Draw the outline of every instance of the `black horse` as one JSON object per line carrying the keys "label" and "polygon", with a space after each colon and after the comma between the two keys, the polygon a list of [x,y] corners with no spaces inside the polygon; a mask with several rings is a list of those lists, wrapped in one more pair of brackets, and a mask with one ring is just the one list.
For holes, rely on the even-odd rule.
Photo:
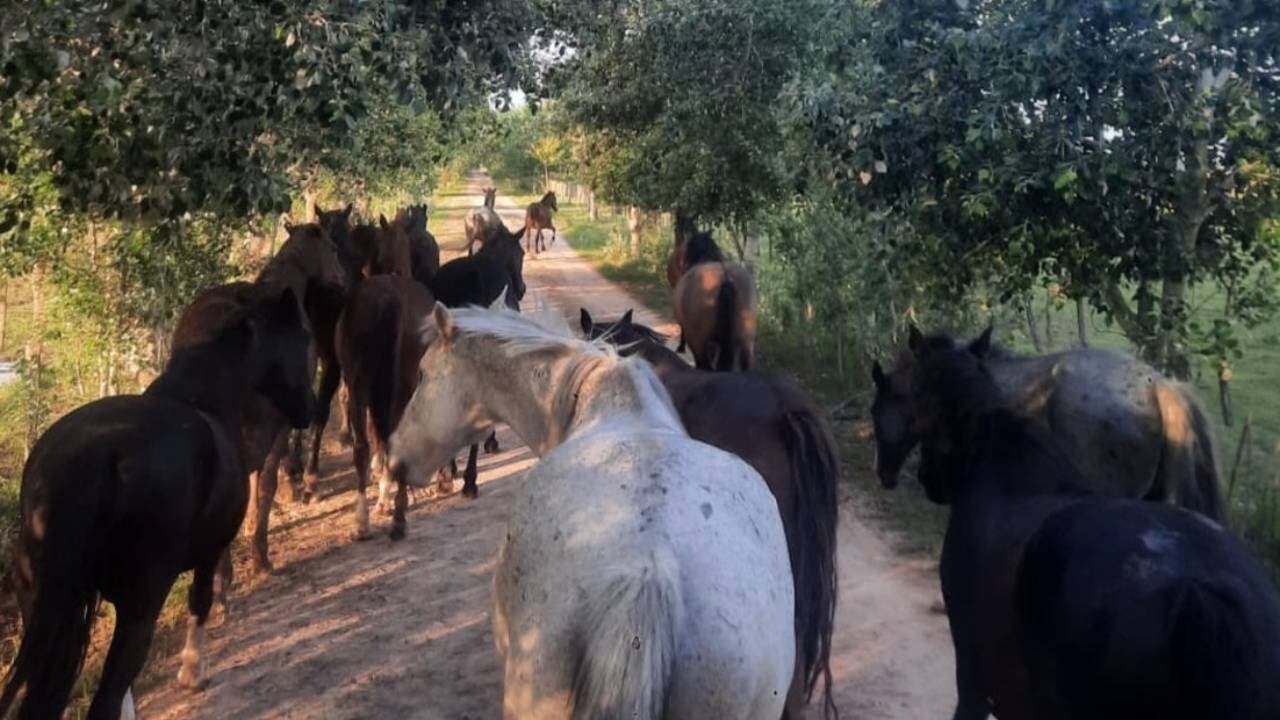
{"label": "black horse", "polygon": [[[472,305],[489,306],[505,292],[504,302],[509,307],[517,311],[526,291],[523,275],[523,263],[525,252],[519,243],[526,229],[511,233],[504,226],[486,241],[475,255],[457,258],[444,264],[434,278],[430,287],[436,300],[447,307],[462,307]],[[464,476],[463,496],[474,498],[478,495],[478,445],[472,443]],[[486,452],[493,453],[499,450],[495,432],[483,441]],[[452,475],[457,476],[456,461],[452,466]]]}
{"label": "black horse", "polygon": [[939,572],[956,653],[958,699],[955,720],[978,720],[993,714],[1004,720],[1156,720],[1257,720],[1280,717],[1280,596],[1243,543],[1212,521],[1191,512],[1161,504],[1097,496],[1047,431],[1003,405],[999,390],[980,359],[966,348],[913,335],[911,350],[918,364],[914,396],[922,453],[919,478],[931,500],[952,506]]}
{"label": "black horse", "polygon": [[6,714],[21,687],[27,688],[19,718],[61,718],[85,654],[99,598],[112,602],[116,615],[114,634],[88,715],[93,720],[118,718],[133,681],[146,660],[158,615],[178,574],[195,569],[187,603],[192,616],[178,681],[186,687],[200,686],[204,625],[213,602],[215,570],[244,518],[248,496],[240,422],[245,401],[255,392],[271,399],[294,427],[307,427],[314,410],[308,359],[309,335],[292,289],[255,303],[209,341],[176,351],[164,372],[140,395],[110,397],[86,405],[59,419],[36,443],[24,469],[20,501],[21,525],[12,563],[24,627],[22,642],[0,698],[0,718]]}

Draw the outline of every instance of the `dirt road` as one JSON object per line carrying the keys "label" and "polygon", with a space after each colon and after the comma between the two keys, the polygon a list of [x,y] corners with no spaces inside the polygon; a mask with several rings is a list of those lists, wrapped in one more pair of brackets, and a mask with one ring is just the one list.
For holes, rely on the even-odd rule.
{"label": "dirt road", "polygon": [[[411,505],[408,538],[394,544],[385,536],[389,518],[376,518],[380,532],[369,542],[351,541],[354,478],[349,452],[331,440],[324,455],[321,500],[308,506],[283,505],[273,519],[271,552],[278,572],[266,578],[251,578],[246,556],[237,551],[238,582],[228,621],[210,631],[208,686],[200,693],[185,692],[172,683],[178,660],[170,657],[163,683],[139,689],[139,716],[147,720],[253,718],[411,718],[419,720],[488,720],[500,717],[501,673],[491,636],[489,587],[495,552],[512,490],[535,459],[508,430],[499,433],[502,453],[482,458],[479,499],[471,502],[457,495]],[[936,595],[936,579],[928,567],[896,557],[881,534],[860,518],[854,498],[845,499],[839,533],[840,594],[833,657],[836,697],[844,718],[873,720],[946,718],[954,703],[952,655],[944,617],[928,610]],[[576,325],[579,305],[606,319],[634,306],[638,320],[664,327],[668,319],[645,308],[578,258],[561,238],[546,254],[526,260],[527,308],[557,307]],[[478,204],[485,177],[472,177],[468,193],[440,199],[431,224],[447,251],[461,242],[461,210]],[[509,226],[518,227],[523,213],[501,196],[497,204]]]}

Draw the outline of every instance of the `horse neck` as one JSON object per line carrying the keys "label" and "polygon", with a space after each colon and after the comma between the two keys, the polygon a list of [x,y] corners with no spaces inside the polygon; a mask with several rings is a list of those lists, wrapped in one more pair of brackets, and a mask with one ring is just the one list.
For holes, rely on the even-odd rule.
{"label": "horse neck", "polygon": [[643,340],[638,345],[637,353],[652,366],[660,376],[670,372],[690,369],[690,365],[676,353],[669,348],[655,341]]}
{"label": "horse neck", "polygon": [[295,253],[286,246],[282,251],[272,258],[257,276],[255,284],[268,291],[283,291],[286,287],[292,290],[295,297],[304,300],[312,280],[304,267],[298,260]]}
{"label": "horse neck", "polygon": [[146,389],[144,393],[163,396],[180,401],[216,418],[228,426],[238,426],[244,401],[251,392],[256,373],[253,369],[257,359],[252,357],[250,349],[222,337],[175,354],[166,368]]}
{"label": "horse neck", "polygon": [[525,353],[514,358],[508,357],[496,339],[473,337],[472,341],[477,347],[466,361],[478,371],[477,391],[482,403],[498,421],[505,422],[541,457],[573,436],[605,424],[615,427],[629,424],[639,429],[661,429],[684,433],[683,428],[655,374],[637,363],[621,361],[610,357],[585,357],[575,352],[557,348]]}
{"label": "horse neck", "polygon": [[987,408],[973,418],[970,429],[962,439],[966,457],[954,466],[965,476],[957,488],[957,500],[962,502],[966,498],[983,498],[985,502],[1002,499],[1009,500],[1040,496],[1062,495],[1071,496],[1087,492],[1085,484],[1070,458],[1063,453],[1046,431],[1015,411],[1003,407]]}

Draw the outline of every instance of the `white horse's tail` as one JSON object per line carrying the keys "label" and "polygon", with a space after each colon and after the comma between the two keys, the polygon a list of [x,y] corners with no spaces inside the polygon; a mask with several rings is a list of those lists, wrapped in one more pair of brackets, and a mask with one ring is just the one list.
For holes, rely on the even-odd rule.
{"label": "white horse's tail", "polygon": [[573,720],[625,718],[637,720],[657,720],[663,716],[669,678],[673,668],[683,611],[677,561],[667,548],[661,548],[637,565],[604,577],[588,595],[580,616],[575,653]]}

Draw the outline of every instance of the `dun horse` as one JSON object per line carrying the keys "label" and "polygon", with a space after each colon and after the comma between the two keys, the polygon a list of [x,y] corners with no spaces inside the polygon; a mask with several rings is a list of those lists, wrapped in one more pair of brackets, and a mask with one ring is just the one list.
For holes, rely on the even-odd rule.
{"label": "dun horse", "polygon": [[[1095,349],[1074,350],[1045,356],[1019,357],[992,345],[989,330],[969,345],[969,350],[984,361],[995,382],[1012,407],[1050,430],[1098,493],[1169,502],[1222,521],[1223,510],[1210,425],[1189,387],[1169,380],[1144,363],[1118,352]],[[910,396],[916,370],[913,354],[906,353],[888,374],[876,363],[873,367],[876,395],[872,410],[876,442],[876,470],[884,487],[895,487],[900,468],[919,439],[916,410]],[[955,341],[939,334],[928,341],[959,347]],[[922,342],[919,331],[912,327],[913,342]]]}
{"label": "dun horse", "polygon": [[509,310],[447,309],[438,304],[433,314],[435,336],[423,358],[419,383],[388,448],[393,475],[413,478],[445,461],[478,431],[504,420],[541,458],[516,489],[494,577],[494,636],[505,665],[503,717],[508,719],[595,718],[776,720],[781,714],[794,663],[793,592],[784,535],[776,504],[758,473],[739,458],[689,438],[652,368],[639,359],[621,359],[605,346],[576,339]]}
{"label": "dun horse", "polygon": [[100,597],[112,603],[116,617],[114,633],[88,717],[95,720],[119,718],[126,701],[132,716],[131,685],[147,658],[157,618],[179,573],[195,569],[187,600],[191,618],[178,679],[183,686],[199,687],[204,670],[204,626],[214,599],[214,572],[243,520],[248,499],[241,420],[246,401],[255,394],[267,397],[295,428],[309,424],[313,406],[308,363],[309,337],[293,290],[286,289],[275,297],[255,303],[224,326],[210,341],[177,350],[163,373],[140,395],[110,397],[86,405],[61,418],[38,440],[24,469],[20,500],[21,522],[13,565],[24,626],[23,638],[0,700],[0,717],[6,715],[20,688],[26,687],[20,718],[61,718],[83,660]]}
{"label": "dun horse", "polygon": [[491,187],[484,190],[483,207],[470,209],[464,219],[464,233],[466,244],[467,256],[472,255],[477,244],[481,246],[491,238],[506,230],[505,225],[495,210],[496,196],[496,188]]}
{"label": "dun horse", "polygon": [[910,346],[917,367],[913,391],[922,456],[919,479],[931,500],[952,507],[939,571],[956,654],[957,720],[980,720],[992,713],[1003,720],[1155,720],[1257,720],[1280,717],[1280,596],[1243,543],[1204,517],[1169,505],[1096,496],[1089,490],[1097,481],[1081,476],[1067,453],[1041,425],[1003,404],[1003,394],[977,355],[946,340],[914,337]]}
{"label": "dun horse", "polygon": [[673,309],[675,317],[681,328],[680,348],[689,347],[698,369],[726,371],[750,369],[753,360],[757,324],[755,289],[750,273],[741,264],[722,261],[719,249],[708,233],[694,233],[685,245],[686,271],[673,292]]}
{"label": "dun horse", "polygon": [[538,201],[527,205],[524,228],[525,234],[526,252],[530,249],[531,244],[535,254],[547,250],[543,243],[543,231],[549,229],[551,233],[551,244],[555,243],[556,231],[552,218],[554,213],[558,211],[557,200],[554,192],[549,191]]}
{"label": "dun horse", "polygon": [[[202,292],[184,311],[175,326],[172,347],[176,350],[208,341],[219,332],[256,298],[289,288],[303,304],[313,327],[336,319],[335,304],[339,309],[353,279],[339,246],[318,224],[288,226],[289,238],[252,283],[235,282]],[[253,535],[251,550],[255,565],[260,570],[269,572],[268,537],[269,519],[277,488],[280,460],[287,455],[291,486],[297,489],[301,484],[292,481],[303,472],[301,433],[295,433],[292,444],[285,419],[265,397],[251,397],[243,410],[242,425],[246,452],[245,465],[251,477],[250,525]],[[317,334],[317,345],[323,339]]]}
{"label": "dun horse", "polygon": [[838,585],[836,551],[839,466],[835,443],[819,411],[797,386],[779,375],[758,372],[712,373],[696,371],[665,345],[665,338],[650,328],[633,322],[630,309],[619,321],[596,323],[584,308],[579,312],[582,329],[588,339],[602,339],[618,347],[623,355],[637,354],[650,363],[662,380],[690,437],[741,457],[761,474],[776,499],[788,542],[796,600],[795,613],[797,664],[783,719],[794,720],[804,717],[804,706],[821,678],[824,682],[825,715],[834,715],[829,658]]}

